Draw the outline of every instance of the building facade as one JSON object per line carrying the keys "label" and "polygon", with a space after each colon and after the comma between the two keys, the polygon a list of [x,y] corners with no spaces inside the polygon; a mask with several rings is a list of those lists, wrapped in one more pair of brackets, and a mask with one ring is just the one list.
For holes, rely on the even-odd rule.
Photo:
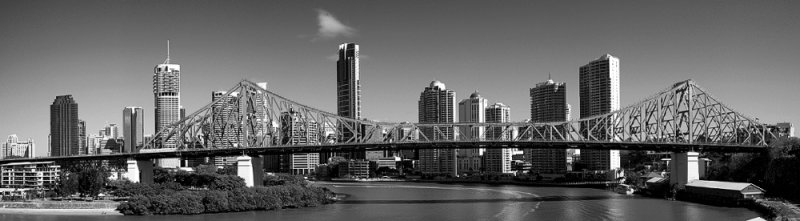
{"label": "building facade", "polygon": [[145,115],[144,111],[142,107],[127,107],[123,109],[123,120],[124,146],[124,151],[122,152],[128,153],[135,152],[144,145],[144,119]]}
{"label": "building facade", "polygon": [[[470,98],[459,101],[459,122],[480,123],[486,122],[486,114],[485,110],[488,105],[488,100],[484,98],[476,91],[470,95]],[[457,153],[458,169],[459,173],[472,173],[482,171],[482,158],[484,153],[484,149],[476,148],[470,149],[458,149]],[[485,139],[485,127],[471,127],[464,126],[458,131],[461,132],[459,139],[462,140],[472,140],[481,141]]]}
{"label": "building facade", "polygon": [[[182,108],[180,100],[180,84],[181,68],[179,64],[171,64],[169,54],[169,41],[168,43],[168,51],[166,60],[162,63],[155,66],[153,78],[153,86],[155,114],[154,120],[155,132],[156,136],[160,136],[158,133],[173,123],[181,120]],[[162,140],[163,146],[158,148],[168,148],[160,151],[166,151],[177,147],[177,139],[174,137],[153,137],[157,140]],[[180,160],[177,158],[166,158],[157,160],[158,165],[165,168],[176,168],[180,166]]]}
{"label": "building facade", "polygon": [[[560,122],[567,121],[569,117],[570,106],[566,102],[566,84],[561,82],[554,82],[551,78],[547,81],[539,83],[534,87],[530,89],[531,111],[531,122],[537,123],[552,122]],[[525,159],[530,159],[531,166],[531,170],[538,173],[557,174],[565,174],[567,170],[567,159],[566,150],[562,149],[531,149],[524,149]],[[533,139],[543,139],[534,134]]]}
{"label": "building facade", "polygon": [[34,140],[30,138],[26,141],[20,141],[16,134],[11,134],[1,148],[0,151],[0,159],[11,158],[31,158],[35,157],[35,145]]}
{"label": "building facade", "polygon": [[[511,166],[512,158],[512,148],[490,148],[486,150],[484,158],[484,165],[486,172],[495,173],[513,173]],[[489,123],[501,123],[510,122],[510,106],[500,103],[496,103],[485,108],[486,122]],[[511,128],[503,128],[495,127],[493,128],[487,128],[487,140],[510,140],[513,134]]]}
{"label": "building facade", "polygon": [[[420,123],[453,123],[458,119],[457,112],[455,112],[456,103],[455,99],[456,95],[455,91],[446,89],[445,84],[439,81],[433,81],[420,95],[418,106],[418,119]],[[424,149],[418,151],[419,159],[419,171],[426,174],[445,174],[455,176],[458,174],[457,168],[456,149]],[[421,128],[422,134],[430,140],[452,140],[457,136],[454,128],[439,128],[440,131],[434,132],[434,128]]]}
{"label": "building facade", "polygon": [[78,105],[71,95],[63,95],[61,96],[57,96],[50,108],[50,146],[49,148],[50,156],[68,156],[80,154],[80,137],[79,128]]}
{"label": "building facade", "polygon": [[[284,112],[281,116],[281,126],[282,136],[281,143],[284,145],[312,145],[320,142],[320,132],[317,123],[301,115],[301,113],[291,110],[288,112]],[[290,168],[293,174],[302,174],[307,175],[313,172],[319,164],[319,153],[301,153],[299,154],[291,154]]]}
{"label": "building facade", "polygon": [[[606,54],[595,60],[579,68],[580,119],[587,118],[592,116],[606,114],[620,109],[620,60],[613,56]],[[586,165],[588,170],[601,171],[606,171],[620,168],[620,157],[619,150],[588,150],[581,150],[581,162]],[[601,131],[594,136],[600,139],[613,139],[605,136],[605,132]],[[613,130],[613,121],[607,125],[601,125],[602,130]],[[581,125],[582,130],[594,127],[594,125]]]}
{"label": "building facade", "polygon": [[0,182],[0,187],[9,188],[43,188],[47,189],[54,188],[57,183],[57,180],[60,174],[60,166],[55,164],[52,160],[47,162],[27,162],[11,163],[0,165],[0,174],[2,174]]}
{"label": "building facade", "polygon": [[[337,112],[338,116],[345,117],[352,119],[361,119],[361,91],[360,72],[359,45],[352,43],[339,44],[337,66]],[[346,125],[339,125],[339,141],[345,141],[349,140],[355,136],[360,135],[360,133],[354,133],[347,129]],[[365,151],[358,152],[342,153],[333,153],[344,157],[352,159],[365,159]],[[364,130],[357,125],[349,125],[359,132]],[[354,138],[359,139],[359,137]]]}

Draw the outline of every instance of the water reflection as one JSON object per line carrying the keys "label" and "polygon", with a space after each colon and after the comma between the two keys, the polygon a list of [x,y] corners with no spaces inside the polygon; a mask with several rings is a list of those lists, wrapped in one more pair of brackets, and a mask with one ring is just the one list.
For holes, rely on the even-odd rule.
{"label": "water reflection", "polygon": [[636,197],[618,196],[546,196],[542,197],[507,198],[487,199],[449,199],[409,200],[345,200],[338,203],[343,204],[426,204],[449,203],[487,203],[510,202],[535,202],[558,201],[574,201],[597,200],[620,199],[641,199]]}

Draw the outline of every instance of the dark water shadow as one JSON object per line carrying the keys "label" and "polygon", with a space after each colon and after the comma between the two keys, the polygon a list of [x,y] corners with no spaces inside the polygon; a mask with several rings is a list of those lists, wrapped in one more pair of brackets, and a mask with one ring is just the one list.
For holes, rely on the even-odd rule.
{"label": "dark water shadow", "polygon": [[559,201],[577,201],[596,200],[619,199],[637,199],[637,197],[623,196],[612,196],[556,196],[534,197],[520,198],[498,199],[453,199],[431,200],[345,200],[336,202],[340,204],[434,204],[457,203],[484,203],[507,202],[536,202]]}

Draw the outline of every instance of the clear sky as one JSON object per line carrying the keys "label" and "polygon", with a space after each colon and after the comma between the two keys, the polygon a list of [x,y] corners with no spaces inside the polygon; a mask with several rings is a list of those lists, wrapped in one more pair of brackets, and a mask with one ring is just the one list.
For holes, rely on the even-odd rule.
{"label": "clear sky", "polygon": [[512,106],[512,120],[520,121],[529,117],[529,89],[552,73],[552,80],[566,82],[574,119],[578,114],[578,67],[608,52],[621,59],[621,101],[623,108],[676,82],[691,78],[733,109],[768,123],[788,121],[800,127],[800,12],[800,1],[569,1],[565,3],[529,1],[230,1],[112,1],[8,0],[0,2],[0,136],[18,134],[22,139],[35,138],[38,156],[46,153],[49,124],[49,106],[57,95],[72,94],[79,104],[79,117],[87,122],[87,133],[94,134],[107,122],[120,124],[124,106],[140,106],[146,109],[146,133],[153,133],[153,104],[152,83],[153,67],[165,60],[167,39],[171,40],[171,60],[182,66],[182,104],[189,114],[211,101],[211,91],[228,89],[242,79],[268,82],[270,90],[308,105],[335,113],[336,50],[341,42],[354,42],[360,44],[363,116],[369,119],[387,121],[416,121],[418,94],[434,79],[442,81],[462,99],[477,90],[492,103],[501,102]]}

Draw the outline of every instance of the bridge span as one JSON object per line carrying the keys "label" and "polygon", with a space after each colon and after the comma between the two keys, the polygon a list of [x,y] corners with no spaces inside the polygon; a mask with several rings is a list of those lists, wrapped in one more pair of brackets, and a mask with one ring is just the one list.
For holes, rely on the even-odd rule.
{"label": "bridge span", "polygon": [[394,123],[348,118],[299,103],[260,87],[251,81],[242,80],[219,98],[155,134],[150,142],[135,148],[135,152],[104,155],[50,157],[0,160],[0,164],[13,162],[44,161],[70,161],[116,159],[128,159],[128,169],[132,179],[139,180],[139,173],[153,167],[151,159],[170,158],[224,156],[240,156],[240,172],[251,174],[248,183],[252,185],[259,166],[252,158],[264,155],[317,152],[344,152],[372,150],[494,148],[598,149],[611,150],[649,150],[674,152],[678,158],[675,162],[697,165],[697,152],[755,152],[766,151],[770,141],[775,137],[767,126],[750,117],[735,111],[712,96],[704,89],[691,80],[676,83],[636,103],[611,113],[565,122],[523,122],[489,123],[455,122],[421,123]]}

